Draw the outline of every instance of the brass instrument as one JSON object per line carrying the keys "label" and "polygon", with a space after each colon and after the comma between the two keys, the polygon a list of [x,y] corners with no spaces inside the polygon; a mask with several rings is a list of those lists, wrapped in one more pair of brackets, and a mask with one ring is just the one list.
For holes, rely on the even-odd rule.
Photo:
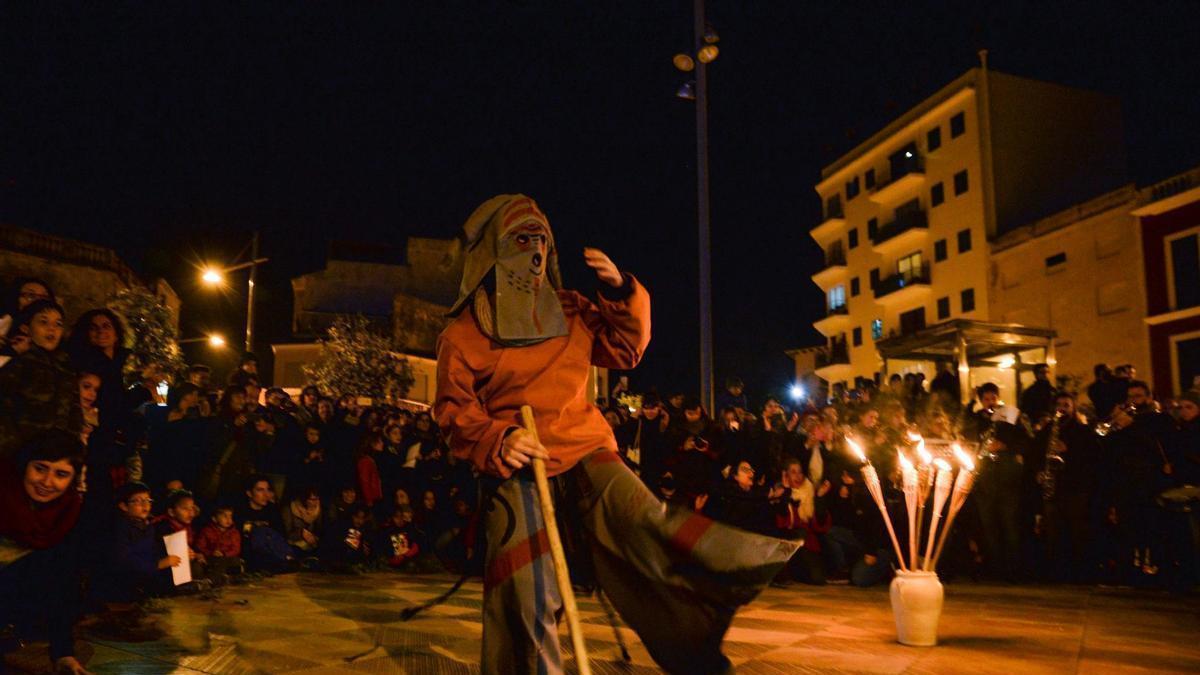
{"label": "brass instrument", "polygon": [[1037,480],[1042,490],[1043,499],[1047,501],[1054,499],[1056,491],[1057,475],[1065,465],[1065,460],[1056,449],[1060,439],[1060,426],[1064,416],[1063,411],[1056,411],[1052,420],[1050,434],[1047,446],[1044,466],[1037,476]]}
{"label": "brass instrument", "polygon": [[1104,437],[1108,436],[1115,428],[1115,420],[1118,415],[1123,413],[1133,418],[1146,413],[1157,413],[1161,411],[1159,404],[1155,400],[1141,406],[1130,404],[1122,405],[1114,413],[1104,420],[1096,424],[1093,431],[1099,436]]}

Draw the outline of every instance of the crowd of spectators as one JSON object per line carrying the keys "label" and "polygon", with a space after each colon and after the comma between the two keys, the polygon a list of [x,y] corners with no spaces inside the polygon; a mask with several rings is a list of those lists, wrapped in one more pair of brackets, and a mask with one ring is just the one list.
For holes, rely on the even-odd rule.
{"label": "crowd of spectators", "polygon": [[[297,398],[260,382],[255,356],[247,353],[224,385],[216,387],[208,367],[196,363],[161,396],[162,369],[125,348],[125,328],[119,316],[101,307],[81,314],[71,328],[48,283],[22,278],[10,293],[0,335],[0,649],[32,626],[42,626],[59,669],[85,673],[73,654],[72,627],[82,613],[115,612],[150,596],[203,591],[255,575],[307,570],[347,573],[374,568],[412,572],[471,569],[481,491],[478,472],[449,454],[433,418],[422,407],[361,406],[353,394],[332,397],[310,385]],[[1200,482],[1200,395],[1190,391],[1163,409],[1128,365],[1112,371],[1099,367],[1084,406],[1074,393],[1055,389],[1041,367],[1017,405],[1004,405],[994,384],[981,386],[968,406],[959,405],[957,378],[945,369],[927,386],[917,373],[814,401],[784,402],[770,396],[753,408],[740,380],[730,379],[712,415],[696,398],[682,394],[632,393],[624,376],[610,398],[598,400],[627,463],[662,500],[742,528],[805,542],[775,583],[876,585],[889,579],[896,564],[879,513],[860,480],[859,463],[846,451],[846,438],[857,439],[880,472],[893,523],[905,524],[895,451],[914,434],[972,444],[981,460],[978,484],[941,561],[941,574],[1005,580],[1193,586],[1197,566],[1185,508]],[[163,536],[185,530],[193,582],[176,587],[170,570],[184,562],[166,552]],[[1052,464],[1053,490],[1044,484]]]}
{"label": "crowd of spectators", "polygon": [[[119,316],[104,307],[82,313],[67,332],[67,318],[47,282],[20,278],[9,296],[0,330],[0,652],[13,647],[34,625],[46,633],[54,662],[64,671],[85,672],[73,653],[72,626],[85,612],[116,621],[145,599],[173,593],[198,592],[259,575],[308,569],[344,573],[382,567],[414,572],[466,567],[469,537],[465,533],[477,508],[478,486],[473,469],[449,456],[429,413],[420,407],[362,406],[352,394],[334,399],[308,386],[295,402],[283,389],[262,387],[254,354],[245,354],[224,386],[213,385],[210,368],[196,363],[161,395],[165,376],[158,365],[126,349],[126,328]],[[184,562],[166,551],[163,536],[185,530],[193,582],[176,586],[170,570]]]}
{"label": "crowd of spectators", "polygon": [[938,568],[943,577],[964,576],[1008,582],[1098,583],[1192,589],[1197,582],[1197,555],[1188,512],[1197,506],[1200,474],[1200,392],[1192,390],[1165,404],[1155,401],[1148,385],[1127,364],[1113,370],[1099,365],[1085,400],[1050,383],[1046,366],[1037,366],[1018,403],[1005,404],[995,383],[978,387],[968,405],[959,404],[959,380],[944,368],[927,387],[921,374],[892,375],[881,388],[870,382],[831,397],[793,402],[790,410],[773,396],[752,411],[740,380],[731,378],[718,398],[715,418],[692,396],[643,394],[639,406],[610,406],[606,412],[624,452],[659,497],[747,529],[802,540],[805,544],[776,584],[844,582],[867,586],[889,579],[896,563],[880,514],[860,477],[861,462],[847,450],[847,437],[861,445],[882,479],[886,504],[901,541],[908,534],[897,451],[912,453],[916,436],[945,452],[955,441],[977,454],[977,480]]}

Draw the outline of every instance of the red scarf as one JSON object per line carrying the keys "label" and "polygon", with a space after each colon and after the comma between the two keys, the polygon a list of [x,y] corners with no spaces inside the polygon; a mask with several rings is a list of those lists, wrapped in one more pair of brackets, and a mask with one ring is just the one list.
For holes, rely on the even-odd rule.
{"label": "red scarf", "polygon": [[14,540],[20,546],[33,549],[48,549],[62,542],[78,521],[82,503],[82,498],[72,485],[64,495],[46,504],[39,504],[30,499],[25,490],[21,473],[9,462],[1,462],[0,467],[0,535]]}

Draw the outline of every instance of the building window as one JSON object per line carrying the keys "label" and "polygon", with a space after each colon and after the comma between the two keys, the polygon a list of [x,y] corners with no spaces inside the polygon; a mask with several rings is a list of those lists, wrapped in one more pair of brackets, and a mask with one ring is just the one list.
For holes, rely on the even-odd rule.
{"label": "building window", "polygon": [[872,339],[876,341],[883,339],[883,324],[882,319],[876,318],[871,323],[871,331]]}
{"label": "building window", "polygon": [[853,249],[857,247],[858,243],[858,231],[856,227],[850,229],[848,233],[848,248]]}
{"label": "building window", "polygon": [[1067,260],[1067,256],[1065,252],[1061,252],[1059,253],[1045,258],[1045,264],[1048,271],[1058,266],[1065,264]]}
{"label": "building window", "polygon": [[961,292],[961,311],[965,313],[973,311],[975,308],[975,298],[973,289],[966,289]]}
{"label": "building window", "polygon": [[948,248],[946,239],[940,239],[935,242],[935,247],[934,251],[935,255],[935,262],[940,262],[946,260],[948,256]]}
{"label": "building window", "polygon": [[876,184],[876,175],[874,169],[869,169],[864,173],[864,178],[865,188],[869,190],[874,188]]}
{"label": "building window", "polygon": [[917,251],[899,259],[897,263],[897,271],[900,276],[907,281],[909,281],[921,275],[922,271],[921,267],[922,259],[921,252]]}
{"label": "building window", "polygon": [[879,268],[875,268],[870,271],[870,287],[873,292],[876,288],[880,280],[880,272]]}
{"label": "building window", "polygon": [[843,211],[841,203],[840,195],[832,195],[826,202],[826,211],[825,215],[826,219],[839,218],[843,217]]}
{"label": "building window", "polygon": [[970,229],[966,229],[958,232],[957,237],[958,253],[960,254],[965,253],[970,251],[972,246],[971,233]]}
{"label": "building window", "polygon": [[877,235],[878,231],[878,218],[870,218],[867,225],[869,237],[873,239]]}
{"label": "building window", "polygon": [[931,152],[939,148],[941,144],[940,126],[928,131],[927,136],[927,151]]}
{"label": "building window", "polygon": [[964,169],[954,175],[954,192],[956,196],[962,195],[968,191],[968,172]]}
{"label": "building window", "polygon": [[905,312],[900,315],[900,331],[902,335],[912,334],[925,328],[925,307],[921,307]]}
{"label": "building window", "polygon": [[859,194],[860,188],[859,178],[856,176],[851,180],[846,182],[845,189],[847,201],[851,200]]}
{"label": "building window", "polygon": [[852,343],[855,348],[862,345],[862,327],[855,327],[852,332]]}
{"label": "building window", "polygon": [[840,284],[831,288],[828,293],[828,306],[831,311],[842,307],[846,305],[845,286]]}
{"label": "building window", "polygon": [[1200,233],[1192,233],[1169,240],[1170,252],[1169,269],[1171,274],[1170,279],[1172,286],[1169,298],[1172,302],[1171,309],[1176,310],[1200,306]]}
{"label": "building window", "polygon": [[936,207],[944,202],[944,188],[943,183],[939,182],[931,188],[931,198],[930,196],[931,207]]}
{"label": "building window", "polygon": [[947,297],[938,298],[936,305],[937,311],[937,317],[939,321],[949,318],[950,314],[950,300],[948,296]]}
{"label": "building window", "polygon": [[965,133],[965,116],[963,112],[959,112],[951,118],[950,123],[951,137],[956,138]]}
{"label": "building window", "polygon": [[850,293],[851,297],[857,297],[860,293],[860,280],[858,276],[852,278],[850,284]]}

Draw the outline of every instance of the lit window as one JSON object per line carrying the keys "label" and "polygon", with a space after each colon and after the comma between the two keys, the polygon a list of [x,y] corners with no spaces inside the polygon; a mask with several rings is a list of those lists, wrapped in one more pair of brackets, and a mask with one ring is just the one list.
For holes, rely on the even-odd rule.
{"label": "lit window", "polygon": [[876,318],[871,322],[871,331],[872,339],[877,341],[883,339],[883,324],[882,319]]}
{"label": "lit window", "polygon": [[839,284],[829,290],[828,305],[830,310],[836,309],[845,306],[846,301],[844,285]]}

